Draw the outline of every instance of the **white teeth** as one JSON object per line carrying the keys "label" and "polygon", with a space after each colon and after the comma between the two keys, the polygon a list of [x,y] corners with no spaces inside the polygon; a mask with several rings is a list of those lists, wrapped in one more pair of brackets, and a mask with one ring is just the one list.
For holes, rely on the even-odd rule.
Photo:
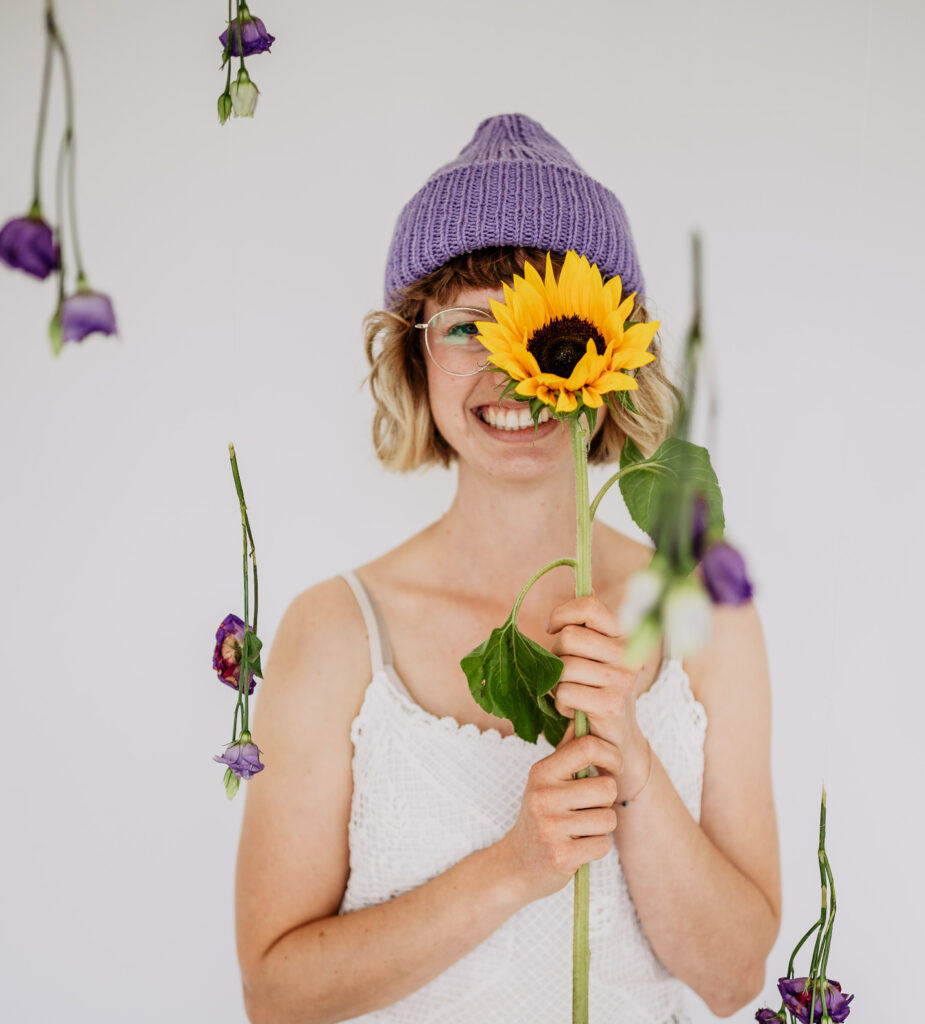
{"label": "white teeth", "polygon": [[[533,426],[533,421],[528,407],[525,403],[520,409],[504,408],[494,405],[482,407],[479,411],[482,419],[493,428],[504,430],[518,430]],[[544,408],[539,412],[538,423],[542,424],[550,418],[550,412],[548,408]]]}

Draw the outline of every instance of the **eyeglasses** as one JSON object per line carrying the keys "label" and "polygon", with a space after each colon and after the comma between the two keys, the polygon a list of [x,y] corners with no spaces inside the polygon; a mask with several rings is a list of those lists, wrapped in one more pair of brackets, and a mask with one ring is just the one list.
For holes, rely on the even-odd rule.
{"label": "eyeglasses", "polygon": [[483,345],[475,321],[494,321],[492,315],[480,309],[459,307],[437,312],[427,323],[414,324],[414,328],[423,330],[428,353],[439,369],[451,375],[460,377],[473,375],[486,367],[488,351]]}

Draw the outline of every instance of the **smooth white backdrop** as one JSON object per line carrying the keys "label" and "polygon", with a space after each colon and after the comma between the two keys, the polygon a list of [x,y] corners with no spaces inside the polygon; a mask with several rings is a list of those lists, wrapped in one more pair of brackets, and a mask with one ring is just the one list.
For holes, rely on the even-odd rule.
{"label": "smooth white backdrop", "polygon": [[[58,2],[76,73],[80,219],[90,283],[114,296],[121,338],[90,338],[53,361],[44,335],[54,289],[0,267],[0,529],[4,642],[0,975],[5,1017],[18,1022],[243,1021],[234,951],[232,877],[242,800],[227,804],[211,757],[226,741],[234,696],[210,672],[212,637],[220,618],[240,605],[238,519],[225,445],[237,443],[262,569],[260,633],[269,644],[286,604],[303,587],[367,560],[442,513],[453,490],[452,473],[390,477],[372,457],[359,323],[378,301],[390,230],[402,204],[489,114],[520,110],[539,120],[625,202],[670,355],[689,315],[688,232],[699,227],[705,237],[708,332],[719,412],[713,446],[733,537],[749,555],[768,638],[774,682],[774,770],[781,829],[785,900],[782,936],[770,962],[765,997],[819,904],[814,834],[821,780],[829,787],[829,845],[840,901],[830,972],[856,995],[857,1020],[899,1018],[917,968],[923,898],[920,813],[922,501],[920,426],[923,136],[921,130],[925,9],[917,1],[622,2],[318,3],[264,1],[253,9],[279,38],[271,51],[248,62],[262,93],[255,121],[216,124],[223,4]],[[26,211],[42,52],[41,3],[3,1],[1,220]],[[56,105],[45,154],[51,167],[61,115]],[[603,514],[617,525],[627,522],[615,495]]]}

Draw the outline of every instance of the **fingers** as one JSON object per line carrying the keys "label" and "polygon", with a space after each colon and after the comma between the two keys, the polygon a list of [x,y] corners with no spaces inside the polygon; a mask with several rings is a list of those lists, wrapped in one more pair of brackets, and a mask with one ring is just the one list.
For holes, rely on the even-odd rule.
{"label": "fingers", "polygon": [[600,737],[590,734],[578,738],[574,738],[574,724],[570,723],[569,729],[553,754],[535,763],[530,772],[544,785],[552,782],[574,782],[575,774],[593,765],[615,775],[622,771],[622,756],[617,747]]}
{"label": "fingers", "polygon": [[582,683],[560,682],[555,689],[554,700],[556,710],[566,718],[574,719],[576,709],[581,709],[594,721],[617,719],[626,714],[633,686],[626,687],[624,692],[616,694],[607,690],[593,687]]}
{"label": "fingers", "polygon": [[556,635],[568,625],[585,626],[608,637],[620,637],[622,633],[617,616],[602,602],[593,596],[576,598],[559,605],[552,610],[546,632]]}

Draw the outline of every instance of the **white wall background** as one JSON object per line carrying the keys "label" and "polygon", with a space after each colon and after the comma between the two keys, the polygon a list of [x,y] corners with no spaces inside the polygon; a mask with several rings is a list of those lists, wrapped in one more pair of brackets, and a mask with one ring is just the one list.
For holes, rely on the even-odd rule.
{"label": "white wall background", "polygon": [[[721,409],[715,450],[732,535],[749,554],[768,635],[775,686],[775,772],[786,888],[783,933],[770,965],[767,992],[818,905],[814,833],[821,780],[829,785],[829,836],[841,907],[830,969],[856,996],[857,1020],[898,1019],[921,952],[921,584],[923,561],[919,398],[923,360],[923,5],[913,0],[591,2],[263,2],[254,7],[279,41],[249,66],[263,94],[255,121],[216,124],[223,4],[58,2],[77,77],[80,218],[90,282],[115,297],[121,339],[92,338],[53,361],[44,335],[54,289],[0,268],[0,530],[4,640],[0,980],[4,1018],[18,1022],[243,1021],[233,944],[232,875],[242,802],[226,803],[212,756],[226,741],[233,699],[210,671],[216,623],[240,602],[238,517],[224,445],[236,441],[259,549],[263,638],[269,643],[287,602],[303,587],[374,556],[442,512],[453,489],[448,473],[391,478],[372,459],[358,322],[379,300],[386,246],[400,205],[494,113],[522,110],[539,120],[627,205],[650,291],[670,341],[682,337],[689,308],[688,231],[698,226],[706,240],[707,312]],[[1,219],[26,211],[42,49],[40,2],[3,2]],[[624,522],[616,497],[605,511]]]}

